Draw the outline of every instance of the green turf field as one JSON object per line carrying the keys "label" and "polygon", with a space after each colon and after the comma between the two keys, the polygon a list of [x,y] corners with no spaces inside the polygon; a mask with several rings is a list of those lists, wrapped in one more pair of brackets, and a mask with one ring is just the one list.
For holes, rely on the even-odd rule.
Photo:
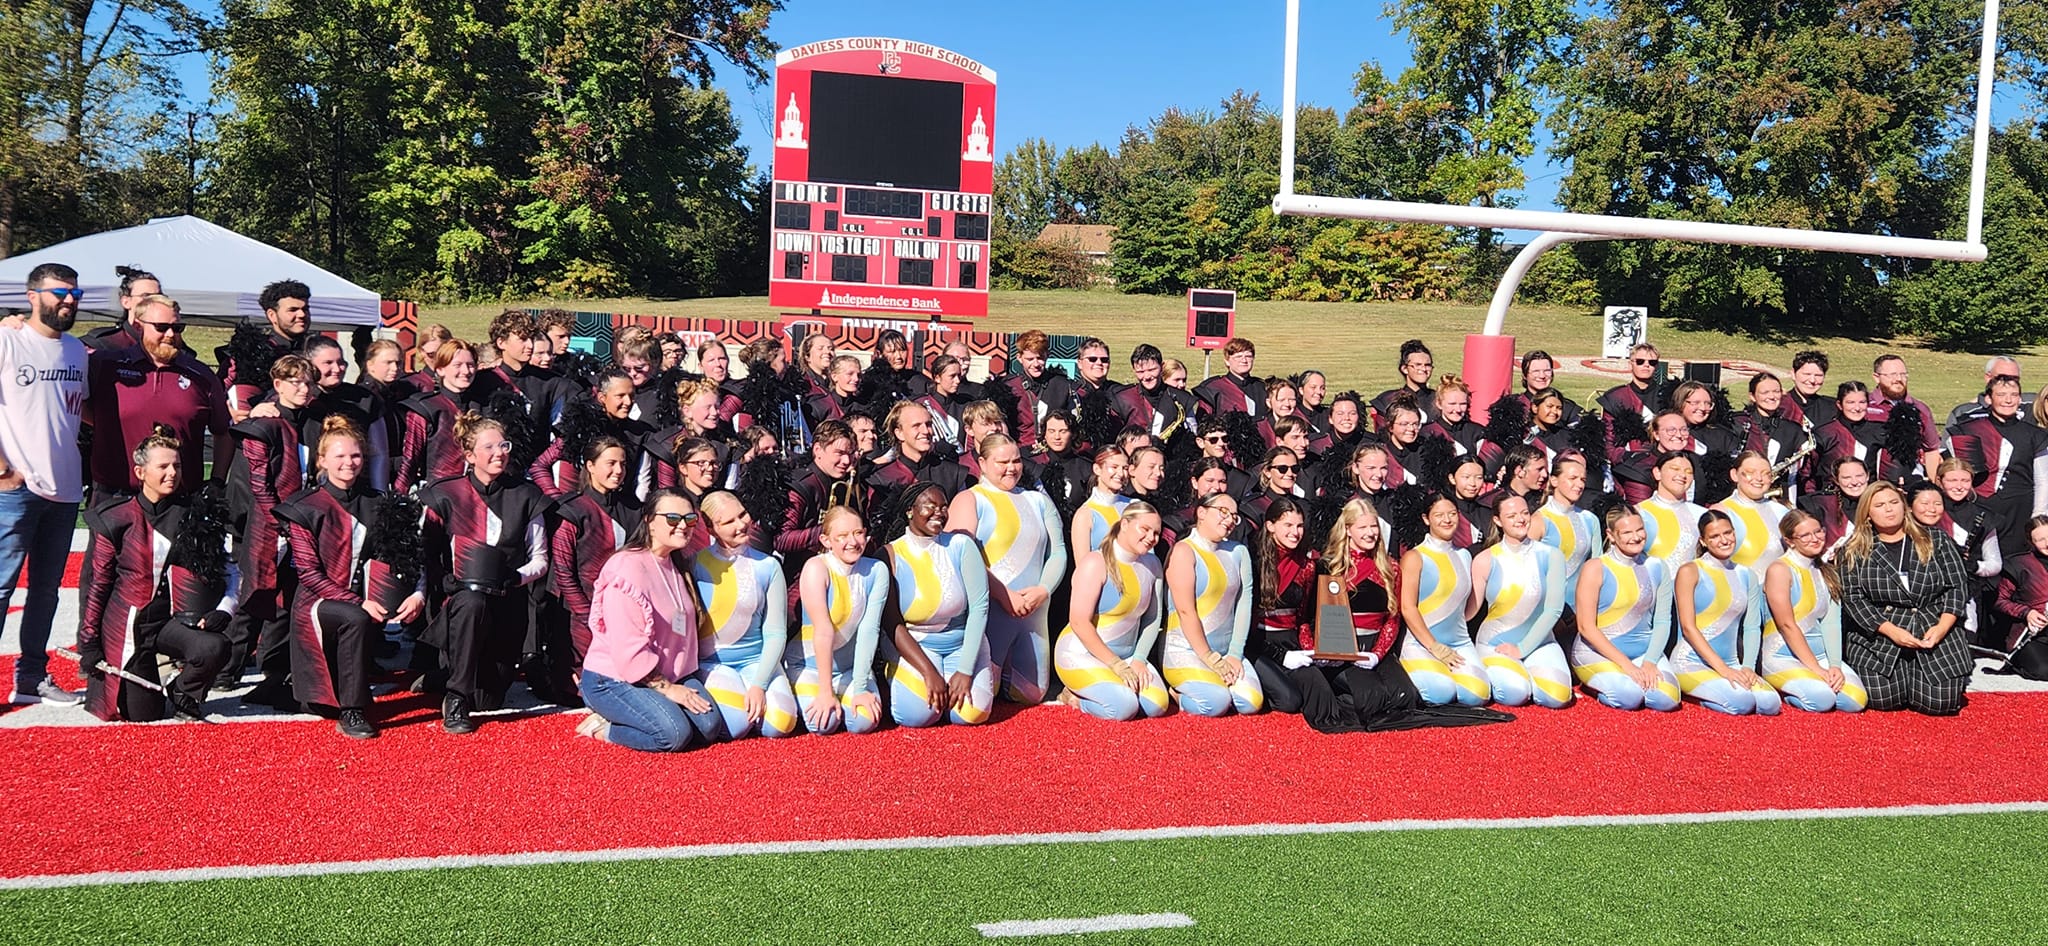
{"label": "green turf field", "polygon": [[2048,847],[2048,814],[2010,814],[1616,827],[1430,831],[800,854],[81,888],[0,894],[0,944],[178,943],[182,944],[663,943],[688,944],[981,942],[978,922],[1178,911],[1194,919],[1194,927],[1009,940],[1015,942],[1115,943],[1692,944],[2038,943],[2048,939],[2040,914],[2048,892],[2039,857]]}

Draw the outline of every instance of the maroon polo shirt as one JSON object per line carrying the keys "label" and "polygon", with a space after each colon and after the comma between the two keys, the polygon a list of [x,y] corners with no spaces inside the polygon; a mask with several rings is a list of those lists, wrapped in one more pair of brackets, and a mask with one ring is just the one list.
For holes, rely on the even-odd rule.
{"label": "maroon polo shirt", "polygon": [[98,489],[131,492],[141,489],[132,468],[132,451],[160,424],[180,440],[183,471],[180,493],[194,491],[205,479],[202,449],[204,435],[210,431],[214,438],[214,474],[224,477],[234,448],[227,432],[229,417],[223,384],[212,371],[187,352],[168,365],[160,366],[139,346],[95,352],[90,356],[85,422],[94,427],[89,465],[92,484]]}

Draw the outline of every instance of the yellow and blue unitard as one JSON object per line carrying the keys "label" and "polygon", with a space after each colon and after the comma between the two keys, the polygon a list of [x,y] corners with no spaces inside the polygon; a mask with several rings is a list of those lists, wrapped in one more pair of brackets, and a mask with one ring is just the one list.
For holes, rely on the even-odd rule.
{"label": "yellow and blue unitard", "polygon": [[1603,553],[1601,528],[1598,518],[1589,511],[1578,508],[1553,495],[1536,511],[1544,526],[1541,537],[1542,543],[1557,549],[1563,557],[1568,590],[1582,566]]}
{"label": "yellow and blue unitard", "polygon": [[1682,695],[1668,657],[1662,656],[1670,633],[1672,577],[1662,561],[1644,556],[1626,557],[1611,549],[1586,567],[1600,569],[1601,581],[1593,624],[1627,660],[1640,665],[1647,655],[1655,655],[1660,678],[1647,692],[1619,667],[1592,647],[1583,634],[1574,641],[1570,655],[1576,678],[1594,692],[1600,703],[1617,709],[1634,710],[1646,707],[1660,711],[1676,711]]}
{"label": "yellow and blue unitard", "polygon": [[1119,721],[1164,715],[1170,700],[1161,675],[1151,665],[1148,658],[1161,627],[1162,571],[1158,559],[1149,553],[1134,557],[1113,544],[1110,558],[1104,562],[1105,569],[1115,569],[1115,583],[1106,577],[1096,603],[1094,625],[1101,642],[1118,658],[1147,672],[1145,685],[1136,692],[1122,682],[1113,669],[1095,658],[1070,627],[1059,637],[1054,649],[1054,666],[1063,684],[1076,695],[1081,709],[1101,719]]}
{"label": "yellow and blue unitard", "polygon": [[[981,545],[989,573],[1013,593],[1032,587],[1043,587],[1049,593],[1058,588],[1067,567],[1066,537],[1052,502],[1038,490],[1005,491],[983,481],[970,488],[976,510],[975,538]],[[1042,702],[1050,681],[1049,600],[1029,615],[1016,618],[1000,607],[989,608],[987,634],[995,675],[1002,693],[1013,701],[1029,705]]]}
{"label": "yellow and blue unitard", "polygon": [[[1731,669],[1748,666],[1750,661],[1741,656],[1757,654],[1765,605],[1760,576],[1731,559],[1726,562],[1704,554],[1693,563],[1698,576],[1692,595],[1695,628],[1716,656]],[[1706,708],[1730,715],[1776,715],[1783,705],[1776,691],[1761,678],[1749,689],[1738,689],[1711,666],[1681,633],[1670,659],[1682,692],[1700,701]]]}
{"label": "yellow and blue unitard", "polygon": [[1838,694],[1794,655],[1773,615],[1765,614],[1759,672],[1793,707],[1810,712],[1859,712],[1868,705],[1868,693],[1859,675],[1841,659],[1841,608],[1833,600],[1827,582],[1812,560],[1796,552],[1789,552],[1778,560],[1790,569],[1790,602],[1796,626],[1814,657],[1824,667],[1839,669],[1844,675],[1844,686]]}
{"label": "yellow and blue unitard", "polygon": [[988,720],[994,701],[993,674],[986,633],[989,609],[987,572],[980,550],[969,536],[948,533],[929,538],[908,533],[889,544],[898,605],[908,630],[945,681],[957,672],[971,677],[969,698],[943,715],[931,709],[923,676],[895,653],[887,666],[891,684],[890,711],[899,726],[928,727],[949,720],[957,724],[977,724]]}
{"label": "yellow and blue unitard", "polygon": [[819,555],[812,559],[827,571],[825,615],[813,615],[807,607],[802,615],[800,659],[792,661],[789,670],[800,709],[808,715],[818,693],[817,626],[822,623],[832,629],[832,688],[839,704],[824,725],[813,730],[826,735],[843,727],[855,735],[876,730],[882,719],[854,705],[852,697],[873,691],[873,665],[890,584],[887,566],[875,559],[863,557],[850,566],[832,555]]}
{"label": "yellow and blue unitard", "polygon": [[750,687],[760,687],[766,692],[766,706],[757,732],[770,737],[790,736],[800,730],[796,701],[782,662],[787,640],[787,594],[780,561],[747,545],[731,554],[715,545],[698,553],[691,562],[691,574],[705,608],[705,621],[700,630],[699,660],[705,686],[719,707],[732,738],[755,734],[758,727],[747,719],[744,696]]}
{"label": "yellow and blue unitard", "polygon": [[1087,548],[1098,548],[1112,527],[1121,519],[1122,511],[1132,500],[1127,497],[1111,494],[1098,488],[1093,490],[1085,504],[1076,512],[1076,516],[1087,523]]}
{"label": "yellow and blue unitard", "polygon": [[[1572,701],[1571,674],[1566,656],[1552,633],[1568,597],[1565,556],[1557,548],[1537,541],[1503,541],[1482,551],[1477,561],[1486,563],[1486,586],[1474,591],[1483,595],[1482,620],[1474,640],[1496,701],[1508,706],[1523,706],[1531,701],[1548,708],[1563,708]],[[1512,645],[1521,656],[1512,658],[1497,652],[1502,645]]]}
{"label": "yellow and blue unitard", "polygon": [[1456,671],[1434,656],[1413,634],[1403,635],[1400,660],[1424,702],[1435,706],[1455,702],[1474,707],[1491,701],[1493,692],[1478,650],[1468,630],[1466,609],[1471,599],[1470,553],[1430,534],[1415,549],[1421,561],[1416,576],[1402,575],[1402,581],[1415,581],[1418,612],[1435,640],[1455,650],[1464,662]]}
{"label": "yellow and blue unitard", "polygon": [[1667,580],[1675,576],[1677,569],[1694,558],[1698,551],[1699,535],[1699,520],[1704,511],[1702,507],[1689,501],[1670,502],[1657,493],[1636,506],[1641,514],[1646,531],[1645,556],[1664,565],[1663,572]]}
{"label": "yellow and blue unitard", "polygon": [[[1197,532],[1180,543],[1192,553],[1195,591],[1194,613],[1210,651],[1243,660],[1252,615],[1255,578],[1248,551],[1239,543],[1227,540],[1214,545]],[[1244,671],[1236,683],[1226,685],[1219,673],[1195,656],[1178,608],[1169,596],[1162,664],[1165,678],[1182,710],[1211,718],[1234,710],[1242,714],[1257,713],[1263,706],[1263,691],[1249,662],[1242,662]]]}
{"label": "yellow and blue unitard", "polygon": [[1735,563],[1749,569],[1757,579],[1759,589],[1766,569],[1784,553],[1779,527],[1783,517],[1791,510],[1776,501],[1751,501],[1738,492],[1711,507],[1729,514],[1738,540],[1732,559]]}

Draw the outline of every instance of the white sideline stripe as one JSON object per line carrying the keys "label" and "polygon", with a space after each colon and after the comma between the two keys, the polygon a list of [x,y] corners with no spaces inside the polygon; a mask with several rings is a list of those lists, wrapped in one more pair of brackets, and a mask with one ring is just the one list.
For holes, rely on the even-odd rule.
{"label": "white sideline stripe", "polygon": [[48,889],[122,884],[295,877],[489,867],[514,867],[766,855],[993,847],[1067,843],[1094,843],[1227,837],[1263,837],[1446,830],[1646,826],[2048,812],[2048,801],[1842,808],[1776,809],[1627,815],[1580,815],[1485,819],[1397,819],[1358,822],[1193,826],[1101,831],[731,843],[594,850],[400,858],[304,863],[236,865],[198,868],[39,875],[0,878],[0,890]]}
{"label": "white sideline stripe", "polygon": [[1153,913],[1149,914],[1114,914],[1095,917],[1035,920],[1015,920],[976,924],[977,928],[985,938],[1086,934],[1090,933],[1150,929],[1191,927],[1197,925],[1191,917],[1180,913]]}

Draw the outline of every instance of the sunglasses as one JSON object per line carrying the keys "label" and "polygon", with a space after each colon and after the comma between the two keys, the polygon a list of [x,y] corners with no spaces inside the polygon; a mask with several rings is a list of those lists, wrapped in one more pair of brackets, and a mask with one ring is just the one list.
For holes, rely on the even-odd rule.
{"label": "sunglasses", "polygon": [[1225,435],[1221,434],[1214,434],[1212,435],[1206,435],[1201,438],[1205,442],[1216,444],[1221,444],[1225,442]]}
{"label": "sunglasses", "polygon": [[1657,363],[1657,359],[1651,358],[1632,358],[1631,360],[1634,365],[1653,365]]}
{"label": "sunglasses", "polygon": [[698,519],[698,513],[658,513],[657,516],[662,519],[672,528],[693,523]]}
{"label": "sunglasses", "polygon": [[181,334],[186,326],[179,322],[151,322],[138,320],[137,324],[151,328],[162,334]]}
{"label": "sunglasses", "polygon": [[1272,472],[1282,474],[1291,474],[1297,471],[1297,466],[1293,465],[1276,465],[1268,466]]}
{"label": "sunglasses", "polygon": [[1111,360],[1106,356],[1091,356],[1079,359],[1080,361],[1093,364],[1106,364]]}
{"label": "sunglasses", "polygon": [[83,290],[76,288],[39,288],[27,290],[32,293],[38,292],[51,294],[56,297],[59,301],[82,298]]}

